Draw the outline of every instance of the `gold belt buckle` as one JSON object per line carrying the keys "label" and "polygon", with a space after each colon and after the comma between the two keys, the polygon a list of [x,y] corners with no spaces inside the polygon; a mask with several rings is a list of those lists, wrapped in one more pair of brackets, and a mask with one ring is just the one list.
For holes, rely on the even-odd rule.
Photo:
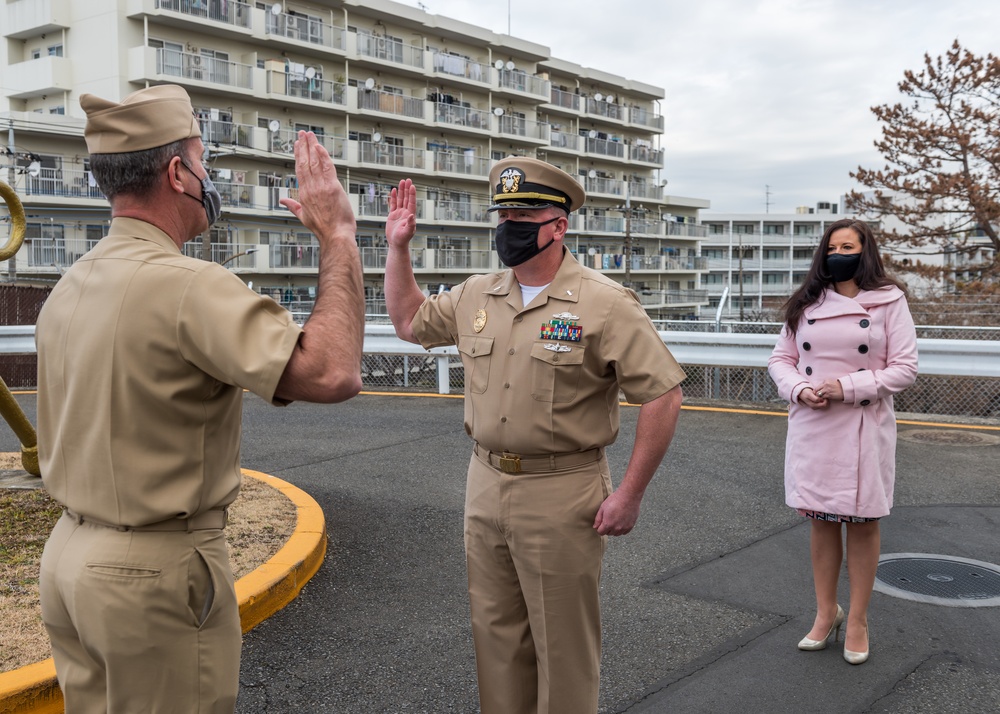
{"label": "gold belt buckle", "polygon": [[499,459],[499,469],[503,472],[512,474],[521,472],[521,462],[520,457],[521,456],[504,452]]}

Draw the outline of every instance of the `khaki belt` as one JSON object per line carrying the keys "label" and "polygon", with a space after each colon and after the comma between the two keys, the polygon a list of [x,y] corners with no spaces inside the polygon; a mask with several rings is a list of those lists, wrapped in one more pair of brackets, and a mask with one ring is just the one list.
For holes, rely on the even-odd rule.
{"label": "khaki belt", "polygon": [[82,516],[66,508],[64,513],[79,524],[85,523],[125,532],[129,531],[140,532],[188,532],[204,530],[215,530],[225,528],[228,520],[228,514],[227,509],[218,509],[210,510],[189,518],[176,518],[141,526],[130,526],[110,524],[88,517]]}
{"label": "khaki belt", "polygon": [[535,473],[551,471],[575,467],[598,461],[602,453],[602,449],[593,449],[581,452],[574,452],[558,454],[524,456],[507,452],[493,452],[486,449],[477,443],[474,448],[475,454],[495,468],[505,473]]}

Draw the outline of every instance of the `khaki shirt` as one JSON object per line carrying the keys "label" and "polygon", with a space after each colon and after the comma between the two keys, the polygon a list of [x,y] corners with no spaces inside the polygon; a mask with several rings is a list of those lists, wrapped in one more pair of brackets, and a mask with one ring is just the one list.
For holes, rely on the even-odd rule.
{"label": "khaki shirt", "polygon": [[244,387],[270,401],[301,332],[288,313],[271,299],[256,295],[232,273],[216,264],[185,257],[167,235],[149,223],[133,219],[114,218],[109,235],[67,271],[48,298],[37,321],[39,459],[45,487],[54,499],[82,516],[117,525],[140,526],[177,517],[187,517],[230,504],[238,494],[242,395]]}
{"label": "khaki shirt", "polygon": [[[523,308],[520,289],[512,270],[470,278],[450,291],[425,300],[412,322],[413,333],[425,348],[456,344],[465,368],[465,431],[488,450],[533,455],[581,451],[612,444],[619,431],[619,388],[631,403],[644,403],[656,399],[680,383],[685,377],[632,291],[580,264],[567,249],[554,281],[534,299],[530,308]],[[542,337],[543,327],[559,317],[580,327],[579,341],[571,341],[564,332]]]}

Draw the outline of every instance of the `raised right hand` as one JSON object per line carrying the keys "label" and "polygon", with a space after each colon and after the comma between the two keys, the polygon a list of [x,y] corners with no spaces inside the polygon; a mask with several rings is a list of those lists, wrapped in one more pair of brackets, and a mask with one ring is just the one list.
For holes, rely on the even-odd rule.
{"label": "raised right hand", "polygon": [[411,179],[402,179],[399,184],[398,188],[392,188],[389,199],[389,212],[386,223],[386,235],[390,247],[403,248],[407,247],[415,232],[416,226],[416,190]]}
{"label": "raised right hand", "polygon": [[295,146],[296,177],[299,185],[299,200],[284,198],[280,200],[317,238],[322,243],[334,237],[350,238],[353,242],[356,230],[356,220],[346,192],[337,177],[336,169],[328,152],[312,132],[299,131]]}

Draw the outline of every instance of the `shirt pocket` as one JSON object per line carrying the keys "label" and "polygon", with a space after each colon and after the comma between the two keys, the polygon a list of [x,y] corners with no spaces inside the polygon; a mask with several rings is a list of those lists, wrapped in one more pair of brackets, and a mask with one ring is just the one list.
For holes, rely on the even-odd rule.
{"label": "shirt pocket", "polygon": [[531,351],[531,392],[533,399],[538,401],[560,403],[573,401],[576,396],[583,368],[585,353],[584,347],[572,346],[569,352],[559,352],[546,348],[546,346],[560,344],[555,342],[540,342],[533,344]]}
{"label": "shirt pocket", "polygon": [[474,335],[460,335],[457,347],[462,357],[465,373],[465,378],[471,392],[481,394],[487,390],[494,338]]}

